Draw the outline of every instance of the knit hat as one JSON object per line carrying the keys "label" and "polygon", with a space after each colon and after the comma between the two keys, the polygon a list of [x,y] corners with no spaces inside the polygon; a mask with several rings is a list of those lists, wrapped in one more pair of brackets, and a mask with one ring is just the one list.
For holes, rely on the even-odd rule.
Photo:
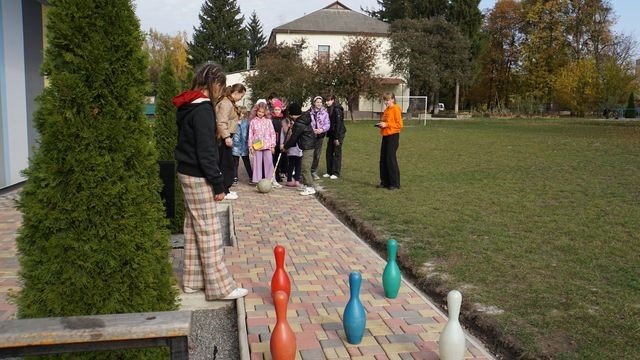
{"label": "knit hat", "polygon": [[277,108],[284,109],[284,106],[282,101],[276,98],[272,100],[272,105],[274,109]]}
{"label": "knit hat", "polygon": [[294,103],[289,104],[288,109],[287,108],[289,115],[298,116],[302,114],[301,106],[298,104],[294,102]]}
{"label": "knit hat", "polygon": [[314,104],[317,99],[323,100],[323,97],[321,96],[317,96],[313,98],[313,102]]}
{"label": "knit hat", "polygon": [[259,99],[257,100],[255,105],[262,103],[266,104],[268,102],[264,99]]}

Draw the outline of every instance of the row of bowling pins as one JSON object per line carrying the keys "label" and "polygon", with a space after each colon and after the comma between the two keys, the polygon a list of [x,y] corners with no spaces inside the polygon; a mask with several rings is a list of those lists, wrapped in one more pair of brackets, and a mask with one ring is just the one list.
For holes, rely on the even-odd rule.
{"label": "row of bowling pins", "polygon": [[[276,313],[277,321],[271,336],[270,347],[272,357],[276,360],[287,360],[295,358],[297,346],[295,336],[286,319],[287,307],[291,289],[290,280],[284,268],[285,252],[284,247],[277,245],[274,250],[276,262],[276,269],[272,277],[271,286],[271,291]],[[439,341],[440,358],[444,360],[462,360],[466,348],[463,330],[459,322],[459,314],[462,300],[462,296],[458,290],[452,290],[448,295],[449,320],[442,332]],[[366,312],[359,298],[362,277],[359,272],[354,271],[349,274],[350,297],[343,314],[343,327],[349,344],[359,344],[362,340],[366,326]],[[401,279],[399,267],[396,262],[397,244],[396,240],[390,239],[387,244],[388,252],[388,261],[383,274],[383,285],[386,298],[396,298],[399,290]]]}

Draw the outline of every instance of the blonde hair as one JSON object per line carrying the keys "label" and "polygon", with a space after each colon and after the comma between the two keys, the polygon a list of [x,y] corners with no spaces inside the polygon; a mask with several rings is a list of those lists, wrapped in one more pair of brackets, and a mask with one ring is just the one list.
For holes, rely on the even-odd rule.
{"label": "blonde hair", "polygon": [[270,113],[268,107],[266,103],[258,102],[253,108],[251,112],[250,119],[252,120],[257,117],[257,114],[258,110],[263,110],[265,119],[266,118],[270,118]]}
{"label": "blonde hair", "polygon": [[248,114],[248,110],[246,106],[239,106],[238,109],[240,113],[240,117],[242,118],[246,118]]}
{"label": "blonde hair", "polygon": [[383,100],[393,100],[395,104],[396,101],[395,94],[390,92],[387,92],[383,94]]}

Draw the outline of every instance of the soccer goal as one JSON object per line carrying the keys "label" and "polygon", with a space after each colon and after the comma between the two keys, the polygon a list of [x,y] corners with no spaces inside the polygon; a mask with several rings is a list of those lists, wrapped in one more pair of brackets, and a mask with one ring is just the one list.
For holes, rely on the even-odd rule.
{"label": "soccer goal", "polygon": [[400,106],[402,110],[406,115],[404,121],[422,120],[424,126],[426,126],[426,120],[431,117],[428,111],[428,105],[427,96],[396,96],[396,103]]}

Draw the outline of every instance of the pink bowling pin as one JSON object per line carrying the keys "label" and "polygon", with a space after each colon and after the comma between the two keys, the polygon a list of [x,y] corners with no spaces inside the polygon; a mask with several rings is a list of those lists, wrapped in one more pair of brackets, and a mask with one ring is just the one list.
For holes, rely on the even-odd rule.
{"label": "pink bowling pin", "polygon": [[291,288],[290,280],[286,272],[284,267],[285,259],[285,248],[279,245],[274,248],[274,253],[276,261],[276,268],[271,280],[271,293],[273,298],[275,293],[280,290],[286,293],[288,299],[290,295]]}
{"label": "pink bowling pin", "polygon": [[278,290],[273,296],[274,303],[276,312],[277,322],[271,335],[270,344],[271,355],[274,360],[294,360],[296,356],[296,340],[295,335],[288,323],[286,318],[287,310],[288,296],[284,291]]}

